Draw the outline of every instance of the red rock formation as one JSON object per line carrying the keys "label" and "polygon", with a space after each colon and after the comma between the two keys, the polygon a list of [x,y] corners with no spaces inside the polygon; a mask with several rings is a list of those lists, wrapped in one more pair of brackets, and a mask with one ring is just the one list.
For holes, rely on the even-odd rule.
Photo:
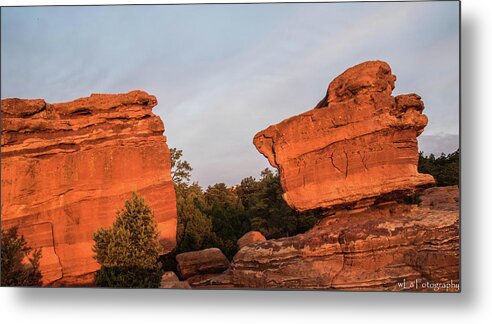
{"label": "red rock formation", "polygon": [[314,109],[271,126],[255,135],[254,143],[258,150],[267,157],[271,165],[279,169],[285,201],[292,207],[300,211],[317,208],[346,207],[372,204],[377,200],[392,199],[396,196],[413,193],[416,189],[434,184],[433,176],[417,173],[418,149],[416,137],[420,135],[427,123],[427,117],[421,113],[425,106],[419,96],[414,94],[393,97],[391,93],[396,79],[387,63],[379,61],[372,61],[360,64],[347,70],[330,83],[326,97]]}
{"label": "red rock formation", "polygon": [[[236,254],[232,263],[229,277],[222,281],[215,279],[201,285],[212,287],[231,281],[234,287],[265,288],[322,289],[396,291],[404,290],[417,291],[435,290],[435,284],[455,284],[447,288],[441,286],[438,291],[457,291],[459,282],[459,215],[457,207],[452,210],[439,210],[422,207],[392,203],[381,204],[362,211],[340,211],[335,217],[328,217],[306,233],[291,237],[268,241],[245,247]],[[456,186],[447,192],[455,196]]]}
{"label": "red rock formation", "polygon": [[457,187],[425,190],[422,194],[422,206],[400,204],[393,201],[435,183],[432,176],[417,173],[418,151],[416,138],[427,124],[427,119],[422,113],[424,106],[419,96],[414,94],[391,97],[395,79],[387,63],[376,61],[363,63],[347,70],[330,84],[326,97],[312,110],[269,127],[255,136],[254,144],[268,159],[271,165],[279,169],[285,200],[299,211],[322,208],[327,217],[306,233],[291,237],[257,243],[243,247],[234,257],[230,270],[221,275],[199,283],[202,287],[219,288],[226,286],[257,288],[325,289],[390,291],[409,290],[459,291],[459,220]]}
{"label": "red rock formation", "polygon": [[240,249],[244,247],[245,246],[253,244],[257,242],[261,242],[266,240],[266,239],[260,232],[256,231],[250,231],[245,234],[237,241],[238,249]]}
{"label": "red rock formation", "polygon": [[182,278],[187,279],[194,276],[219,273],[225,270],[229,267],[230,263],[220,249],[216,248],[210,248],[203,250],[183,253],[176,256],[176,260],[178,264],[178,270]]}
{"label": "red rock formation", "polygon": [[9,227],[17,224],[32,248],[42,248],[41,270],[44,284],[68,282],[74,284],[80,276],[82,282],[90,280],[88,274],[98,269],[98,264],[92,257],[92,234],[97,228],[110,226],[115,219],[116,211],[124,206],[124,201],[135,191],[142,195],[153,209],[160,233],[161,242],[166,252],[175,247],[176,217],[175,195],[170,173],[170,153],[163,135],[164,127],[160,118],[152,113],[152,109],[157,103],[156,98],[141,91],[134,91],[127,94],[113,95],[96,94],[67,103],[50,104],[41,99],[35,100],[7,99],[1,101],[2,115],[2,177],[1,181],[2,197],[2,226]]}

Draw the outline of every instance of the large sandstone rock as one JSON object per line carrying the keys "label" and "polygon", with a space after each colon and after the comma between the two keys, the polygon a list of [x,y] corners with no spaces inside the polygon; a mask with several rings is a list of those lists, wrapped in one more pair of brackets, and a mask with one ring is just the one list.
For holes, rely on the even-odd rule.
{"label": "large sandstone rock", "polygon": [[183,253],[176,256],[176,260],[178,264],[178,270],[182,278],[187,279],[193,276],[199,275],[220,273],[227,269],[230,265],[229,261],[219,248],[210,248],[203,250]]}
{"label": "large sandstone rock", "polygon": [[237,241],[238,249],[240,249],[248,245],[253,244],[257,242],[265,241],[267,239],[258,231],[250,231],[245,234]]}
{"label": "large sandstone rock", "polygon": [[363,205],[369,205],[378,201],[391,200],[396,196],[413,193],[416,189],[434,184],[433,176],[417,173],[418,151],[417,136],[421,134],[427,123],[427,117],[421,113],[425,106],[419,96],[412,94],[393,97],[392,92],[396,78],[391,72],[389,65],[380,61],[370,61],[355,66],[347,70],[330,83],[326,97],[314,109],[271,126],[255,135],[254,144],[261,153],[267,157],[271,165],[279,170],[285,201],[292,207],[300,211],[318,208],[351,208]]}
{"label": "large sandstone rock", "polygon": [[[308,232],[297,236],[267,241],[244,247],[235,256],[231,265],[231,279],[233,287],[264,288],[323,289],[392,291],[409,290],[434,290],[437,284],[448,284],[448,291],[457,291],[459,280],[459,215],[457,210],[438,210],[394,203],[387,203],[360,211],[341,211],[337,215],[326,218]],[[437,291],[447,291],[444,286]]]}
{"label": "large sandstone rock", "polygon": [[116,211],[124,206],[124,202],[135,191],[142,195],[153,209],[160,233],[161,243],[165,251],[171,251],[175,245],[176,223],[175,195],[170,172],[170,154],[163,131],[164,127],[160,118],[151,112],[157,102],[156,98],[141,91],[134,91],[127,94],[111,95],[96,94],[67,103],[50,104],[40,99],[35,100],[7,99],[1,101],[2,117],[1,156],[2,226],[7,227],[18,225],[32,248],[42,248],[41,270],[44,284],[66,282],[77,285],[91,279],[87,274],[98,270],[98,265],[92,256],[93,234],[98,228],[110,226],[115,219]]}

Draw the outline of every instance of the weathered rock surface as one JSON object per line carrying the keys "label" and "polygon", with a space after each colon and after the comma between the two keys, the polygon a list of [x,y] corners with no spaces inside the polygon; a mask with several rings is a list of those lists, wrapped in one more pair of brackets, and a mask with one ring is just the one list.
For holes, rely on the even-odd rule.
{"label": "weathered rock surface", "polygon": [[455,185],[456,186],[439,187],[435,187],[424,190],[419,196],[420,200],[419,206],[426,207],[431,209],[444,210],[459,210],[459,187]]}
{"label": "weathered rock surface", "polygon": [[[322,289],[395,291],[404,290],[433,290],[428,284],[440,284],[459,283],[459,215],[457,210],[439,210],[395,203],[387,203],[358,211],[343,211],[334,216],[326,218],[306,233],[291,237],[267,241],[244,247],[236,254],[231,265],[231,280],[234,287],[265,288]],[[448,291],[456,291],[459,287],[453,286]],[[444,287],[438,291],[447,291]],[[417,283],[417,287],[411,287]]]}
{"label": "weathered rock surface", "polygon": [[314,109],[271,126],[255,135],[254,144],[261,153],[267,157],[271,165],[279,170],[285,201],[292,207],[300,211],[318,208],[353,208],[399,197],[403,194],[412,194],[417,188],[428,187],[434,183],[433,177],[425,174],[419,174],[417,170],[418,148],[416,137],[421,134],[427,123],[427,117],[421,113],[425,106],[417,94],[401,95],[393,98],[392,93],[396,79],[387,63],[379,61],[370,61],[355,66],[347,70],[331,82],[326,96]]}
{"label": "weathered rock surface", "polygon": [[161,279],[161,284],[166,282],[170,282],[179,281],[179,279],[177,275],[173,272],[171,271],[167,271],[163,273]]}
{"label": "weathered rock surface", "polygon": [[243,248],[245,246],[258,242],[265,241],[266,239],[260,232],[256,231],[250,231],[242,236],[237,242],[238,248],[239,249]]}
{"label": "weathered rock surface", "polygon": [[199,275],[191,277],[187,279],[192,288],[220,289],[235,288],[232,282],[232,274],[230,268],[222,273],[218,274]]}
{"label": "weathered rock surface", "polygon": [[230,262],[219,248],[210,248],[203,250],[183,253],[176,256],[176,260],[178,264],[178,270],[182,278],[187,279],[193,276],[199,275],[220,273],[228,269]]}
{"label": "weathered rock surface", "polygon": [[109,227],[115,219],[116,211],[124,206],[124,201],[135,191],[142,195],[153,209],[160,233],[160,239],[165,251],[169,251],[175,246],[176,218],[175,194],[170,172],[170,154],[163,131],[164,127],[160,118],[151,112],[157,102],[156,98],[141,91],[134,91],[127,94],[111,95],[96,94],[67,103],[50,104],[40,99],[35,100],[7,99],[1,101],[2,117],[1,155],[2,159],[2,177],[1,181],[2,197],[2,227],[17,225],[32,247],[42,249],[41,269],[44,284],[62,281],[77,283],[76,278],[83,278],[80,283],[87,281],[87,274],[98,270],[98,263],[92,258],[93,232],[100,227]]}
{"label": "weathered rock surface", "polygon": [[180,281],[176,274],[174,272],[170,271],[169,272],[165,272],[162,276],[161,281],[161,288],[166,288],[171,289],[175,288],[184,289],[182,288],[187,289],[191,288],[190,284],[186,281]]}

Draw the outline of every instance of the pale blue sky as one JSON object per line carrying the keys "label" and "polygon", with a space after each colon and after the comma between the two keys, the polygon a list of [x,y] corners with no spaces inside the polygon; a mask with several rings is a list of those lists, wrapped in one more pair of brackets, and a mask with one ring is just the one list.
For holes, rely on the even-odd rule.
{"label": "pale blue sky", "polygon": [[394,94],[414,92],[422,96],[430,122],[419,140],[421,149],[428,153],[451,152],[458,148],[459,115],[459,2],[441,2],[212,5],[62,7],[1,8],[1,97],[42,98],[49,102],[67,101],[97,93],[119,93],[140,89],[157,96],[159,104],[154,110],[164,121],[169,145],[184,150],[184,157],[194,166],[193,179],[205,186],[219,181],[231,185],[250,175],[257,176],[269,163],[251,144],[254,134],[272,124],[310,109],[323,97],[330,81],[348,67],[364,61],[377,59],[389,62],[397,79]]}

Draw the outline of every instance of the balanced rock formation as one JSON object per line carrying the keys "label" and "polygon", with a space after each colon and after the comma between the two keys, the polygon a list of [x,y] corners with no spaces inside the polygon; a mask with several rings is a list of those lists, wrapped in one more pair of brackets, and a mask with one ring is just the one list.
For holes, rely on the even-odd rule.
{"label": "balanced rock formation", "polygon": [[[6,99],[1,101],[2,117],[1,155],[2,227],[17,226],[32,248],[42,248],[41,270],[44,284],[67,282],[74,284],[90,280],[89,274],[97,270],[99,266],[93,258],[93,234],[98,228],[110,226],[115,219],[117,210],[123,208],[125,200],[131,197],[133,190],[143,196],[154,212],[163,248],[166,253],[175,247],[176,223],[176,206],[174,189],[170,174],[171,160],[161,119],[151,111],[157,103],[156,98],[141,91],[134,91],[127,94],[110,95],[96,94],[67,103],[50,104],[41,99],[32,100]],[[79,282],[75,278],[84,278]]]}
{"label": "balanced rock formation", "polygon": [[204,249],[204,250],[183,253],[176,255],[176,260],[178,264],[178,270],[182,278],[187,279],[194,276],[199,276],[209,274],[217,274],[222,272],[229,268],[230,263],[226,256],[222,252],[219,248],[214,248]]}
{"label": "balanced rock formation", "polygon": [[[278,168],[286,202],[299,211],[319,209],[326,217],[306,233],[290,237],[260,242],[243,247],[234,257],[229,271],[201,283],[202,287],[219,288],[225,285],[254,288],[326,289],[391,291],[406,290],[459,291],[459,233],[458,187],[422,190],[434,183],[433,176],[417,173],[418,153],[417,138],[427,123],[427,119],[422,113],[424,106],[419,96],[413,94],[394,97],[390,94],[394,87],[395,78],[386,62],[374,61],[360,64],[347,70],[330,84],[327,95],[314,109],[271,126],[254,137],[254,144],[268,159],[271,165]],[[397,203],[400,199],[417,192],[422,196],[422,206]]]}
{"label": "balanced rock formation", "polygon": [[342,208],[369,205],[375,202],[394,199],[395,195],[412,194],[417,189],[427,187],[435,183],[432,176],[418,173],[417,169],[418,155],[418,145],[416,137],[421,134],[427,123],[427,117],[421,113],[425,106],[419,96],[412,94],[393,97],[392,92],[396,79],[387,63],[379,61],[370,61],[355,66],[347,70],[331,82],[326,96],[314,109],[271,126],[255,135],[254,143],[257,148],[268,160],[271,165],[279,170],[285,201],[292,207],[300,211],[318,208]]}
{"label": "balanced rock formation", "polygon": [[[411,290],[409,291],[435,290],[436,285],[440,285],[440,291],[459,291],[459,210],[439,210],[395,203],[387,203],[357,211],[342,211],[334,217],[327,217],[306,233],[291,237],[268,241],[245,247],[236,254],[231,266],[231,278],[227,278],[236,287],[264,288],[323,289],[387,291]],[[221,285],[217,280],[208,284]]]}
{"label": "balanced rock formation", "polygon": [[256,231],[250,231],[245,234],[237,241],[238,249],[240,249],[244,247],[245,246],[253,244],[257,242],[261,242],[266,240],[266,239],[260,232]]}

